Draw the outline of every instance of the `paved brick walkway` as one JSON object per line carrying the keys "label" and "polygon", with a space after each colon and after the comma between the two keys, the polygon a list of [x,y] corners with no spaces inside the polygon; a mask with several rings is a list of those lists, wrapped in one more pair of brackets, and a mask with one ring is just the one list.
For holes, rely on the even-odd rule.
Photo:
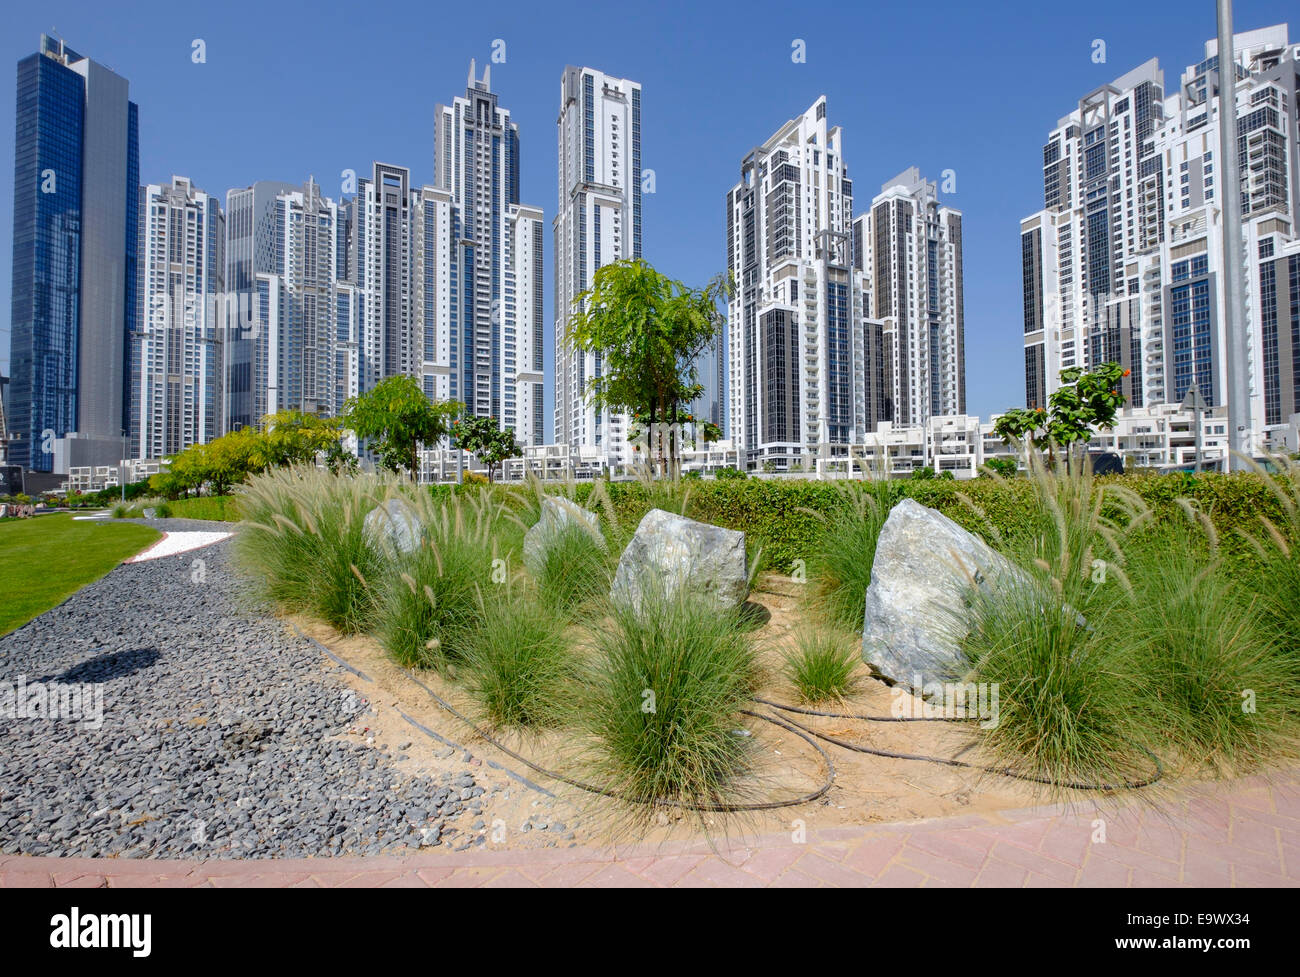
{"label": "paved brick walkway", "polygon": [[806,843],[796,843],[791,835],[764,836],[715,852],[705,843],[668,844],[654,848],[487,851],[395,857],[197,862],[0,856],[0,887],[394,886],[499,887],[575,886],[732,887],[904,886],[1059,887],[1063,886],[1144,887],[1300,886],[1300,769],[1215,787],[1197,787],[1154,807],[1130,804],[1120,809],[1050,807],[913,823],[807,831]]}

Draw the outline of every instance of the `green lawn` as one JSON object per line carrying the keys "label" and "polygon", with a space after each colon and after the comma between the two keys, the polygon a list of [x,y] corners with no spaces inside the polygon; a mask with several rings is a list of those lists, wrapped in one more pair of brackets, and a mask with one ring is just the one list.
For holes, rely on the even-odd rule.
{"label": "green lawn", "polygon": [[75,521],[70,514],[58,514],[22,520],[6,520],[0,524],[0,562],[4,583],[0,591],[0,635],[6,634],[57,604],[82,587],[104,575],[124,559],[142,550],[160,537],[160,533],[146,526],[112,521]]}

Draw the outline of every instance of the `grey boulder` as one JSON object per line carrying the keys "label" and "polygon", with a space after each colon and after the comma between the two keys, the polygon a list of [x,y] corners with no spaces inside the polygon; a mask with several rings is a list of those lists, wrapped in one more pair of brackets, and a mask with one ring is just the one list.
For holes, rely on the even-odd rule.
{"label": "grey boulder", "polygon": [[539,519],[525,534],[523,553],[525,567],[535,575],[541,571],[549,547],[570,527],[578,527],[589,533],[602,549],[606,548],[606,542],[600,530],[598,515],[582,508],[569,499],[561,497],[546,497],[543,501]]}
{"label": "grey boulder", "polygon": [[655,509],[646,514],[621,557],[615,575],[610,596],[616,602],[638,606],[648,592],[670,597],[684,587],[704,597],[723,609],[736,609],[747,600],[749,588],[744,533],[695,521],[660,509]]}
{"label": "grey boulder", "polygon": [[367,514],[364,523],[364,530],[368,538],[381,548],[391,553],[410,553],[419,547],[424,527],[410,504],[401,498],[394,497],[387,500]]}
{"label": "grey boulder", "polygon": [[892,509],[878,538],[866,600],[862,652],[864,661],[890,680],[909,687],[957,679],[970,669],[959,645],[969,631],[969,598],[974,587],[990,592],[1002,585],[1026,586],[1032,582],[1022,570],[945,515],[905,498]]}

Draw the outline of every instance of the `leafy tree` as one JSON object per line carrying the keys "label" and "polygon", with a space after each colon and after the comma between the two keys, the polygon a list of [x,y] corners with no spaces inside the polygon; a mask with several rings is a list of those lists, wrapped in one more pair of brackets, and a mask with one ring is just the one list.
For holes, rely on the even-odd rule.
{"label": "leafy tree", "polygon": [[[719,332],[722,319],[716,303],[731,293],[731,278],[717,275],[704,289],[694,290],[661,274],[641,258],[608,263],[596,271],[590,289],[577,296],[568,322],[567,337],[577,350],[601,355],[603,366],[602,375],[588,380],[588,389],[596,407],[645,417],[650,425],[672,424],[681,404],[690,402],[703,390],[696,380],[695,360]],[[669,455],[675,458],[676,440],[670,438]]]}
{"label": "leafy tree", "polygon": [[317,416],[295,410],[283,410],[263,418],[259,450],[263,467],[279,467],[291,464],[310,464],[320,455],[328,455],[338,446],[342,436],[342,419]]}
{"label": "leafy tree", "polygon": [[1077,367],[1060,371],[1061,386],[1049,397],[1049,408],[1012,408],[995,421],[994,432],[1008,444],[1023,442],[1036,449],[1062,447],[1069,451],[1074,445],[1088,442],[1096,429],[1110,429],[1126,398],[1120,391],[1120,381],[1131,373],[1117,363],[1107,363],[1090,372]]}
{"label": "leafy tree", "polygon": [[1015,459],[1007,458],[992,458],[985,462],[985,467],[1002,478],[1014,478],[1018,472],[1018,463]]}
{"label": "leafy tree", "polygon": [[933,467],[926,466],[913,470],[909,477],[912,480],[932,480],[937,477]]}
{"label": "leafy tree", "polygon": [[496,466],[508,459],[523,456],[523,449],[516,444],[513,429],[500,429],[498,422],[492,417],[461,417],[451,423],[451,432],[454,446],[478,456],[488,466],[488,481],[492,482],[492,476]]}
{"label": "leafy tree", "polygon": [[432,445],[448,433],[450,421],[461,413],[462,405],[454,401],[434,403],[426,396],[419,380],[410,375],[398,374],[382,380],[371,390],[349,400],[345,406],[344,422],[379,455],[382,466],[394,472],[405,471],[415,478],[418,471],[418,451],[421,444]]}

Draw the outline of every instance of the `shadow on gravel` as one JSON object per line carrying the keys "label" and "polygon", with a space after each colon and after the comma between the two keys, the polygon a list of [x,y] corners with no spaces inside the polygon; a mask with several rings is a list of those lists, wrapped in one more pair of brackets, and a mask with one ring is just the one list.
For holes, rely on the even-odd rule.
{"label": "shadow on gravel", "polygon": [[142,648],[104,654],[75,665],[58,676],[45,676],[40,682],[65,683],[85,683],[104,682],[128,676],[155,664],[161,654],[156,648]]}

